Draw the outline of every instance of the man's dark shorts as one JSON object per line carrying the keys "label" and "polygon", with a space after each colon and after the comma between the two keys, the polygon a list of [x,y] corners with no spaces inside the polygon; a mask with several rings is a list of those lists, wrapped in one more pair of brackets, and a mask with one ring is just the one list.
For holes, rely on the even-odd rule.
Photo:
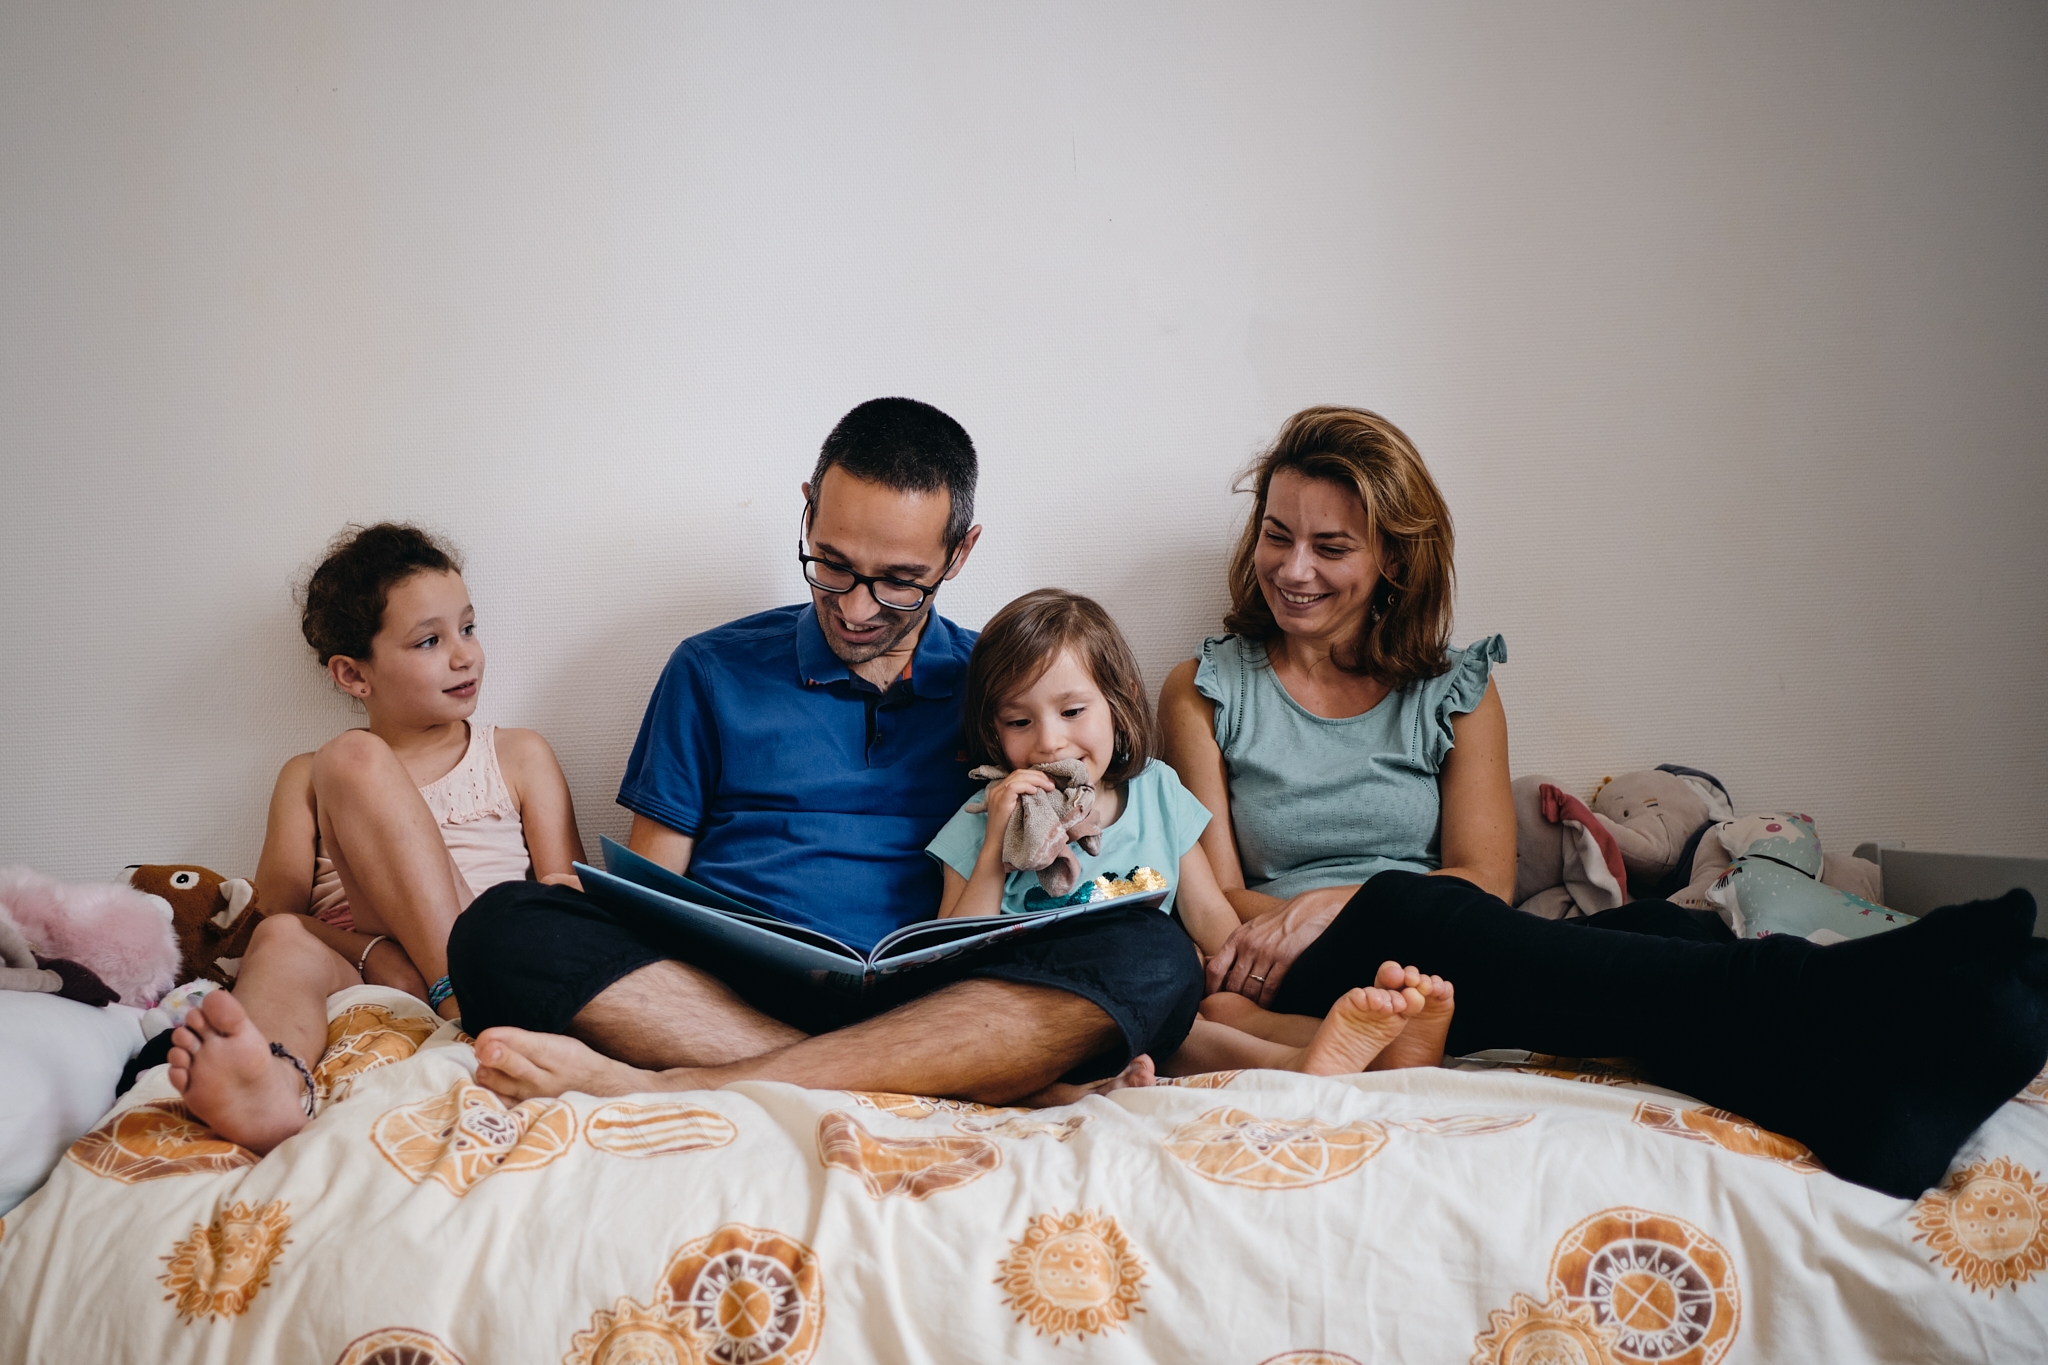
{"label": "man's dark shorts", "polygon": [[[1068,1075],[1076,1084],[1114,1074],[1141,1052],[1162,1061],[1179,1047],[1192,1025],[1205,985],[1194,946],[1175,920],[1155,909],[1111,910],[1053,926],[1023,940],[999,944],[910,974],[910,984],[857,999],[788,976],[761,972],[736,961],[697,957],[691,963],[716,975],[753,1007],[809,1035],[837,1030],[964,979],[982,978],[1053,987],[1093,1002],[1117,1024],[1123,1039]],[[468,1033],[502,1025],[563,1034],[583,1006],[616,981],[651,963],[673,956],[617,921],[604,908],[574,889],[511,881],[488,889],[456,920],[448,943],[449,970]]]}

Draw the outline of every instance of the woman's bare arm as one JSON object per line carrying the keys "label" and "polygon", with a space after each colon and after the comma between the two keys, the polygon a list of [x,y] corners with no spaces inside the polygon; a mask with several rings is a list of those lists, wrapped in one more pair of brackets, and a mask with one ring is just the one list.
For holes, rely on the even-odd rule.
{"label": "woman's bare arm", "polygon": [[1215,884],[1243,922],[1282,906],[1283,900],[1246,889],[1231,822],[1227,774],[1224,759],[1214,735],[1214,703],[1197,691],[1193,683],[1198,661],[1191,659],[1175,667],[1167,677],[1160,700],[1159,714],[1163,761],[1175,770],[1183,785],[1210,810],[1212,818],[1201,836],[1199,848],[1206,856]]}
{"label": "woman's bare arm", "polygon": [[1452,717],[1455,746],[1445,759],[1440,775],[1442,868],[1435,875],[1458,876],[1505,900],[1512,898],[1516,868],[1516,823],[1509,781],[1508,736],[1504,710],[1496,686],[1492,682],[1475,710]]}
{"label": "woman's bare arm", "polygon": [[307,753],[290,758],[279,773],[269,807],[265,837],[256,872],[257,907],[262,914],[287,913],[306,914],[310,905],[317,845],[316,805],[312,780],[313,754]]}
{"label": "woman's bare arm", "polygon": [[535,879],[545,881],[552,877],[573,878],[573,863],[585,857],[566,780],[552,748],[542,736],[530,729],[500,728],[496,735],[500,765],[519,803],[521,820]]}

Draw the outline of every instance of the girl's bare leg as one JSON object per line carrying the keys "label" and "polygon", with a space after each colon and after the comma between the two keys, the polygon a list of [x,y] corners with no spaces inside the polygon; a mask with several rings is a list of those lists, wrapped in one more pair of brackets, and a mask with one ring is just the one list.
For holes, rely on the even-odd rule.
{"label": "girl's bare leg", "polygon": [[1424,1008],[1425,996],[1415,989],[1355,988],[1339,999],[1322,1021],[1315,1023],[1311,1038],[1298,1047],[1258,1037],[1208,1018],[1198,1018],[1186,1041],[1161,1071],[1171,1076],[1237,1068],[1288,1070],[1318,1075],[1354,1074],[1368,1069]]}
{"label": "girl's bare leg", "polygon": [[1264,1039],[1205,1017],[1198,1017],[1180,1048],[1158,1069],[1162,1074],[1174,1077],[1237,1069],[1287,1070],[1297,1057],[1300,1049]]}
{"label": "girl's bare leg", "polygon": [[1201,1018],[1262,1039],[1294,1048],[1306,1047],[1314,1037],[1322,1021],[1311,1017],[1268,1011],[1245,997],[1232,992],[1218,992],[1205,998],[1200,1005]]}
{"label": "girl's bare leg", "polygon": [[352,965],[313,936],[300,916],[280,913],[259,923],[232,992],[211,992],[173,1034],[169,1078],[195,1116],[225,1138],[263,1154],[299,1130],[306,1123],[304,1078],[290,1062],[271,1053],[269,1045],[276,1041],[310,1069],[323,1053],[327,1037],[326,996],[361,982]]}
{"label": "girl's bare leg", "polygon": [[[363,730],[351,730],[325,744],[314,756],[313,779],[322,845],[338,873],[359,931],[395,937],[427,982],[435,982],[447,973],[446,945],[453,923],[472,897],[447,852],[438,826],[400,760],[383,741]],[[452,997],[438,1011],[450,1019],[460,1014]]]}

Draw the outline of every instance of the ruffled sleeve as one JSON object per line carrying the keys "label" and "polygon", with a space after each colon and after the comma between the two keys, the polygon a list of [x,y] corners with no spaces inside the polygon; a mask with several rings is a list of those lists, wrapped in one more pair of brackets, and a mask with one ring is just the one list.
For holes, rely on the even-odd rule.
{"label": "ruffled sleeve", "polygon": [[1205,638],[1200,649],[1193,683],[1198,693],[1216,703],[1215,732],[1219,747],[1228,755],[1240,729],[1248,668],[1242,640],[1234,635]]}
{"label": "ruffled sleeve", "polygon": [[1423,684],[1430,718],[1424,727],[1425,759],[1431,771],[1438,771],[1455,743],[1452,717],[1473,711],[1484,697],[1493,666],[1508,660],[1503,636],[1497,634],[1477,640],[1460,651],[1455,651],[1450,671]]}

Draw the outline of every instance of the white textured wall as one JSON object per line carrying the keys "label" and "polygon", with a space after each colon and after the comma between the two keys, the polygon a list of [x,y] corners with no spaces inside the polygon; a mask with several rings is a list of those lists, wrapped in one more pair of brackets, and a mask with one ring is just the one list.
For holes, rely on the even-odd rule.
{"label": "white textured wall", "polygon": [[959,416],[983,450],[983,549],[943,601],[970,624],[1022,589],[1051,581],[1099,594],[1124,622],[1154,678],[1215,625],[1236,469],[1290,410],[1320,400],[1378,407],[1413,434],[1454,502],[1462,541],[1459,637],[1504,630],[1515,767],[1575,781],[1673,759],[1720,772],[1743,806],[1807,809],[1832,847],[1874,835],[1963,850],[2048,853],[2048,250],[2048,12],[2037,5],[1079,5],[879,7],[586,3],[104,4],[0,6],[0,855],[78,877],[148,858],[252,869],[277,765],[350,721],[299,643],[286,585],[344,520],[414,516],[466,547],[491,661],[482,714],[542,729],[568,766],[587,837],[623,828],[612,798],[649,684],[681,635],[795,596],[796,485],[837,415],[875,394],[918,395]]}

